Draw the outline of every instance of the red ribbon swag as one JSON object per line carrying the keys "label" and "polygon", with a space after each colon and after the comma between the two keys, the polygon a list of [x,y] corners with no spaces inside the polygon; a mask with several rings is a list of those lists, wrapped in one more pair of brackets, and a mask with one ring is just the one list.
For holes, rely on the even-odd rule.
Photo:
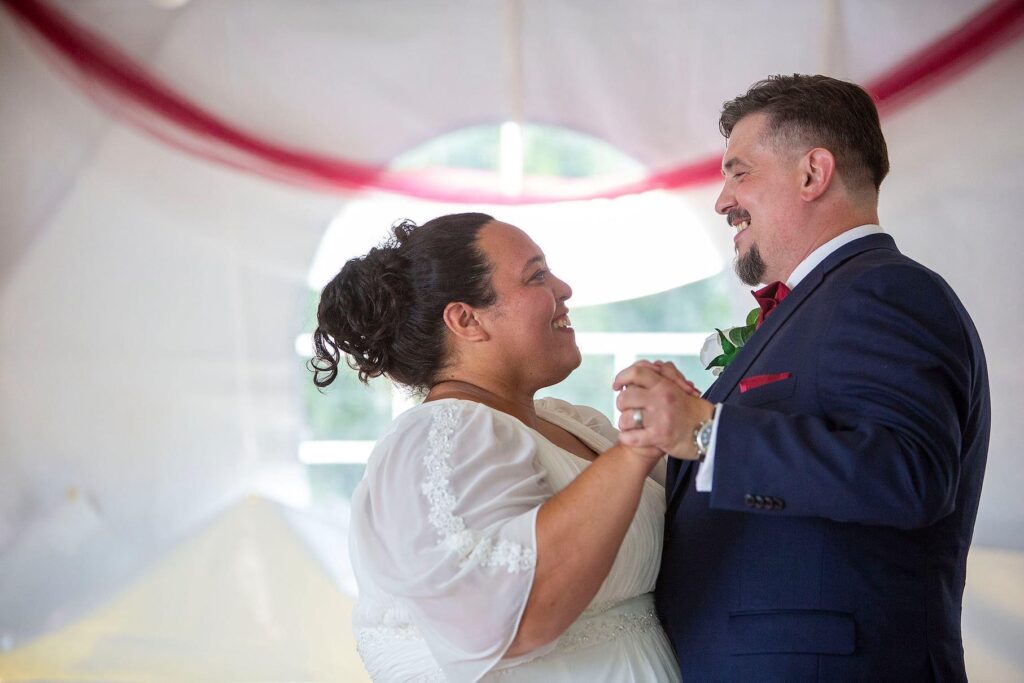
{"label": "red ribbon swag", "polygon": [[[460,187],[413,174],[392,173],[385,168],[322,156],[253,135],[218,117],[165,84],[104,39],[82,27],[42,0],[2,0],[3,4],[23,26],[40,37],[82,82],[126,102],[115,110],[137,126],[179,148],[229,166],[295,184],[345,191],[373,189],[436,201],[479,204],[523,204],[616,197],[656,190],[678,189],[712,182],[720,178],[719,157],[709,157],[651,174],[638,181],[614,187],[562,195],[523,194],[514,196]],[[876,97],[880,112],[887,113],[930,90],[1017,37],[1024,29],[1024,0],[1000,0],[990,4],[960,26],[864,86]],[[128,112],[133,107],[151,115],[164,124],[169,124],[169,131]],[[213,141],[214,146],[196,144],[195,139]]]}

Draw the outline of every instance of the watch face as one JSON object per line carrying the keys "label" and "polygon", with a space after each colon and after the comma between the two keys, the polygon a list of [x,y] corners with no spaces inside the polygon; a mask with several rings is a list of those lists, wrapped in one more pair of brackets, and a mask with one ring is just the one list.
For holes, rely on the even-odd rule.
{"label": "watch face", "polygon": [[706,450],[709,445],[710,445],[712,429],[712,424],[709,422],[701,427],[699,438],[702,448]]}
{"label": "watch face", "polygon": [[706,452],[710,445],[711,440],[712,428],[713,422],[709,420],[698,428],[696,436],[696,444],[698,449],[702,454]]}

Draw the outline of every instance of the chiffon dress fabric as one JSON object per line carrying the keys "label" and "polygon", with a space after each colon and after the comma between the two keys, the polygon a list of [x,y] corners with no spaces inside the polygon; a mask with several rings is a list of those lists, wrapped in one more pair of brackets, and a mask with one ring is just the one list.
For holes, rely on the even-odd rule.
{"label": "chiffon dress fabric", "polygon": [[[679,675],[674,655],[655,614],[652,595],[660,562],[665,505],[663,460],[645,481],[640,503],[608,576],[583,614],[555,641],[522,656],[503,658],[515,636],[531,590],[537,558],[535,525],[539,507],[583,472],[591,462],[558,447],[514,417],[473,401],[443,399],[422,404],[399,416],[376,445],[352,500],[350,552],[360,592],[353,619],[358,650],[373,681],[678,681]],[[599,454],[617,442],[617,432],[600,412],[551,398],[536,401],[537,415],[573,434]]]}

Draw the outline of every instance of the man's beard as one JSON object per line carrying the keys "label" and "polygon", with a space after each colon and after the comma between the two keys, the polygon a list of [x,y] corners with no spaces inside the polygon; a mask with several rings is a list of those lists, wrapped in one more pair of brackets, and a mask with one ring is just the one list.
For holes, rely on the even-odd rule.
{"label": "man's beard", "polygon": [[760,254],[756,244],[752,244],[746,254],[742,256],[738,255],[734,263],[734,270],[741,281],[748,286],[755,286],[763,282],[764,274],[766,270],[766,265]]}

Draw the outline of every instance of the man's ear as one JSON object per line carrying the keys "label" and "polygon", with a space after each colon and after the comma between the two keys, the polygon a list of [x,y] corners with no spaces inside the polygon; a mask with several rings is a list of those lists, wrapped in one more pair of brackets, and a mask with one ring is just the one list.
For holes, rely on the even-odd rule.
{"label": "man's ear", "polygon": [[451,302],[444,308],[443,319],[450,332],[458,339],[471,342],[476,341],[488,341],[489,335],[481,324],[476,311],[473,307],[461,302]]}
{"label": "man's ear", "polygon": [[805,201],[815,201],[827,191],[834,179],[835,171],[835,157],[830,151],[824,148],[818,147],[810,150],[801,158],[800,166],[802,183],[800,190],[801,198]]}

